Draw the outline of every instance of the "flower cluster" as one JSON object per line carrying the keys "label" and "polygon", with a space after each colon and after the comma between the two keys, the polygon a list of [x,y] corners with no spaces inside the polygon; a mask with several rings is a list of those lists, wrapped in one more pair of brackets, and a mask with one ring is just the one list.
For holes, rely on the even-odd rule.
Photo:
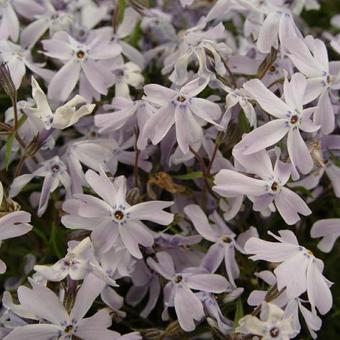
{"label": "flower cluster", "polygon": [[[340,119],[340,13],[337,1],[299,0],[153,0],[0,0],[0,84],[2,88],[0,126],[0,242],[5,241],[1,248],[0,273],[2,307],[0,311],[0,338],[6,340],[137,339],[288,339],[302,337],[336,338],[336,321],[340,308],[336,295],[338,249],[334,246],[340,234]],[[315,20],[317,13],[323,13],[328,22],[320,28]]]}

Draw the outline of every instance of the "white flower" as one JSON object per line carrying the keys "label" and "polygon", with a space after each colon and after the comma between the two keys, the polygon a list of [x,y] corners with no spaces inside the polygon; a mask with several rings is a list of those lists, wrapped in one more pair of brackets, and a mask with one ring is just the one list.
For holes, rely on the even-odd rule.
{"label": "white flower", "polygon": [[83,280],[87,276],[90,271],[90,264],[93,257],[94,259],[94,249],[89,237],[88,237],[80,242],[70,241],[68,245],[69,245],[67,255],[52,266],[42,265],[35,265],[34,270],[43,276],[49,281],[60,281],[69,276],[73,280]]}
{"label": "white flower", "polygon": [[284,319],[284,311],[275,305],[270,303],[266,303],[264,302],[261,307],[260,319],[250,315],[247,315],[239,321],[239,325],[236,329],[236,332],[248,335],[256,335],[260,336],[262,340],[269,340],[273,339],[282,340],[287,340],[291,338],[295,337],[294,330],[292,326],[292,318]]}
{"label": "white flower", "polygon": [[315,258],[311,251],[299,245],[297,240],[293,232],[288,230],[279,231],[280,237],[269,232],[267,232],[281,243],[265,241],[257,238],[250,238],[245,245],[245,251],[254,255],[250,257],[253,260],[262,260],[281,263],[275,268],[274,272],[277,278],[277,285],[279,290],[286,288],[287,296],[292,299],[298,297],[302,294],[307,291],[308,298],[314,312],[316,307],[321,314],[325,314],[331,309],[333,299],[329,288],[331,284],[322,274],[324,263],[319,259]]}
{"label": "white flower", "polygon": [[44,129],[48,130],[52,128],[59,129],[65,129],[77,123],[80,118],[91,113],[95,109],[95,104],[85,104],[86,100],[82,97],[78,95],[76,96],[65,104],[56,109],[55,112],[52,112],[45,94],[40,87],[37,81],[32,76],[32,96],[36,104],[37,108],[27,107],[25,108],[25,112],[28,116],[36,130],[39,132]]}

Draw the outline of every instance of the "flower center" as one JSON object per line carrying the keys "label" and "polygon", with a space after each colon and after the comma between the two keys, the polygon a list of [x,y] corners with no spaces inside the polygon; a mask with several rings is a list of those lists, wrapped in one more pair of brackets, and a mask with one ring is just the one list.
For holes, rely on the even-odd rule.
{"label": "flower center", "polygon": [[270,65],[269,71],[272,73],[276,71],[276,68],[273,64],[271,67]]}
{"label": "flower center", "polygon": [[78,263],[78,262],[75,255],[73,254],[69,254],[65,257],[64,261],[64,265],[67,266],[71,266]]}
{"label": "flower center", "polygon": [[277,192],[278,191],[280,186],[279,185],[277,182],[273,182],[271,186],[271,190],[274,192]]}
{"label": "flower center", "polygon": [[64,333],[70,335],[68,334],[72,334],[73,328],[73,326],[71,325],[67,325],[64,330]]}
{"label": "flower center", "polygon": [[60,169],[59,165],[56,164],[52,166],[51,169],[52,173],[56,174],[57,173],[58,173]]}
{"label": "flower center", "polygon": [[332,85],[333,81],[333,77],[330,75],[328,75],[326,79],[327,80],[327,84],[330,85]]}
{"label": "flower center", "polygon": [[185,96],[180,95],[177,97],[177,101],[183,103],[181,102],[185,102],[186,98]]}
{"label": "flower center", "polygon": [[175,278],[175,283],[180,283],[182,280],[183,279],[181,275],[177,275]]}
{"label": "flower center", "polygon": [[291,115],[290,122],[292,124],[296,124],[297,123],[299,119],[298,115],[293,115],[292,117]]}
{"label": "flower center", "polygon": [[306,251],[307,255],[312,256],[314,256],[313,252],[308,249],[306,249]]}
{"label": "flower center", "polygon": [[125,215],[124,214],[121,210],[117,210],[114,214],[114,216],[117,220],[121,220],[123,219]]}
{"label": "flower center", "polygon": [[278,327],[274,327],[270,329],[269,334],[270,332],[271,337],[275,338],[279,336],[280,332],[279,328]]}
{"label": "flower center", "polygon": [[224,235],[222,238],[222,241],[225,243],[230,243],[231,241],[231,240],[228,236]]}
{"label": "flower center", "polygon": [[113,72],[116,77],[121,78],[124,76],[124,70],[120,69],[117,69],[113,71]]}
{"label": "flower center", "polygon": [[82,50],[78,50],[80,51],[77,51],[76,55],[78,59],[82,60],[82,58],[83,60],[85,56],[85,52]]}

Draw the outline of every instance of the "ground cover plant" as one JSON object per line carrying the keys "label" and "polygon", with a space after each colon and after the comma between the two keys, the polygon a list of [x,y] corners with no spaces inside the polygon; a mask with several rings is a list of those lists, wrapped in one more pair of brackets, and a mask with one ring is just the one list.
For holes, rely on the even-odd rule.
{"label": "ground cover plant", "polygon": [[337,241],[340,234],[340,5],[338,1],[296,0],[4,0],[0,2],[0,283],[1,291],[0,338],[5,340],[98,339],[150,340],[179,339],[338,339],[340,331],[339,247]]}

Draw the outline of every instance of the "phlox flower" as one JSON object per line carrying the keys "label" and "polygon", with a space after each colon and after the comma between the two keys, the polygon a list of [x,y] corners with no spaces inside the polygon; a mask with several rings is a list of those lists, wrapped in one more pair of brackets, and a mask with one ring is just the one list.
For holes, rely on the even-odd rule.
{"label": "phlox flower", "polygon": [[189,152],[189,147],[196,149],[201,145],[203,137],[202,125],[209,123],[219,126],[216,122],[221,116],[221,109],[217,104],[205,99],[195,97],[207,86],[209,79],[200,78],[196,78],[184,86],[178,91],[173,90],[157,84],[149,84],[144,87],[145,96],[144,100],[154,105],[158,110],[149,118],[144,127],[142,134],[150,139],[154,145],[158,144],[167,134],[172,126],[175,124],[176,133],[176,137],[179,147],[184,154]]}
{"label": "phlox flower", "polygon": [[[240,273],[238,265],[235,256],[235,247],[239,252],[244,252],[241,245],[236,241],[236,235],[225,223],[216,211],[209,217],[214,223],[210,224],[207,217],[199,206],[193,204],[185,207],[184,212],[192,222],[196,230],[206,239],[214,243],[208,250],[204,258],[201,263],[201,266],[205,268],[211,272],[215,272],[218,268],[224,259],[224,262],[229,281],[232,285],[236,287],[234,280],[238,278]],[[256,235],[248,235],[252,237]]]}
{"label": "phlox flower", "polygon": [[130,98],[130,93],[129,86],[136,88],[141,88],[144,82],[144,78],[141,73],[141,68],[136,64],[132,62],[123,63],[118,61],[114,65],[111,70],[112,74],[112,81],[115,87],[115,97],[121,97]]}
{"label": "phlox flower", "polygon": [[[27,47],[31,47],[36,44],[43,35],[48,31],[52,35],[59,31],[68,31],[71,27],[75,20],[73,14],[66,11],[56,9],[53,4],[53,1],[49,0],[41,2],[35,2],[33,8],[34,16],[33,13],[30,15],[31,19],[34,19],[30,24],[25,27],[21,33],[20,40],[22,46]],[[22,8],[22,10],[29,10],[31,13],[33,9],[28,7],[32,6],[27,3]]]}
{"label": "phlox flower", "polygon": [[[31,220],[31,216],[28,212],[22,211],[15,211],[5,215],[0,218],[0,246],[2,241],[8,239],[20,236],[25,234],[32,230],[33,226],[29,223]],[[0,258],[0,274],[3,274],[6,270],[6,265]],[[2,189],[2,184],[1,187]],[[1,200],[0,203],[1,205]]]}
{"label": "phlox flower", "polygon": [[93,261],[94,256],[94,252],[93,245],[88,237],[83,240],[79,242],[70,241],[68,245],[68,251],[65,257],[61,259],[57,262],[51,266],[45,265],[35,265],[33,269],[44,277],[49,281],[60,281],[64,279],[68,276],[73,280],[82,280],[90,273],[91,269],[91,261]]}
{"label": "phlox flower", "polygon": [[[278,297],[270,302],[285,310],[284,311],[285,318],[291,317],[292,321],[292,326],[296,335],[300,333],[301,329],[301,324],[299,318],[299,312],[302,315],[310,333],[315,340],[317,336],[315,332],[321,329],[322,323],[321,318],[317,316],[316,311],[311,311],[304,306],[305,301],[300,298],[291,299],[287,296],[287,292],[283,291]],[[266,297],[267,291],[259,290],[255,290],[251,292],[248,298],[247,303],[252,306],[256,306],[260,305],[264,302]],[[259,273],[255,273],[255,275],[266,283],[273,287],[277,282],[275,275],[271,272],[266,270]]]}
{"label": "phlox flower", "polygon": [[95,248],[104,253],[110,250],[113,246],[118,237],[120,237],[127,250],[136,258],[142,258],[142,254],[139,248],[139,244],[149,248],[155,242],[151,232],[142,222],[142,220],[152,221],[159,224],[166,225],[172,222],[173,215],[162,210],[174,204],[172,202],[152,201],[140,203],[132,206],[126,202],[126,192],[127,194],[126,180],[124,176],[117,177],[112,183],[102,170],[98,174],[92,170],[88,170],[85,175],[86,181],[95,193],[99,195],[101,199],[85,194],[77,194],[71,199],[65,201],[63,208],[67,215],[62,217],[62,222],[66,227],[74,229],[86,229],[92,231],[91,236],[93,240]]}
{"label": "phlox flower", "polygon": [[223,41],[226,37],[225,28],[222,23],[203,31],[205,24],[203,23],[186,31],[180,41],[178,48],[167,56],[164,61],[164,66],[161,73],[165,74],[173,71],[169,77],[171,81],[178,85],[182,85],[189,80],[188,65],[194,60],[198,65],[198,75],[203,77],[211,72],[208,67],[208,53],[214,59],[214,67],[218,75],[223,75],[227,72],[223,60],[226,55],[231,53],[234,50]]}
{"label": "phlox flower", "polygon": [[278,290],[285,288],[289,299],[297,298],[306,291],[313,313],[316,307],[321,314],[325,314],[332,308],[332,296],[329,287],[332,284],[324,277],[322,273],[324,265],[322,261],[314,256],[310,250],[300,246],[293,232],[289,230],[279,230],[280,237],[268,232],[270,235],[281,243],[266,241],[256,238],[250,238],[245,245],[245,251],[250,254],[254,254],[249,258],[255,261],[262,260],[280,263],[274,270],[277,281]]}
{"label": "phlox flower", "polygon": [[53,75],[53,71],[42,68],[46,65],[45,64],[39,63],[35,63],[32,58],[31,50],[22,48],[21,46],[6,40],[0,40],[0,52],[1,60],[7,64],[9,70],[14,84],[17,90],[19,88],[26,73],[27,68],[35,74],[39,76],[46,81],[50,81]]}
{"label": "phlox flower", "polygon": [[161,287],[159,277],[156,273],[151,271],[147,266],[143,260],[137,261],[135,270],[132,274],[131,278],[133,283],[133,285],[129,290],[126,295],[126,302],[130,305],[134,307],[142,301],[147,294],[148,296],[147,304],[146,304],[140,313],[140,317],[147,318],[151,312],[155,307],[159,298],[161,291]]}
{"label": "phlox flower", "polygon": [[294,192],[285,186],[290,177],[291,171],[291,165],[283,162],[277,157],[274,167],[267,151],[263,150],[246,156],[242,154],[236,146],[233,152],[235,158],[244,167],[245,171],[254,174],[260,178],[253,178],[236,171],[227,169],[220,170],[215,177],[213,190],[225,197],[232,197],[240,195],[246,195],[254,200],[253,208],[256,212],[267,208],[270,204],[274,203],[278,211],[287,224],[291,225],[300,220],[299,214],[306,216],[312,213],[311,211],[303,200]]}
{"label": "phlox flower", "polygon": [[276,96],[258,79],[253,79],[245,83],[243,86],[246,90],[259,104],[264,110],[276,119],[273,120],[257,128],[243,137],[239,145],[243,153],[248,155],[273,145],[280,141],[284,136],[288,135],[287,144],[288,153],[294,168],[293,174],[296,179],[299,176],[295,169],[297,168],[304,174],[309,173],[313,166],[313,161],[305,142],[302,137],[300,131],[309,132],[314,132],[318,130],[319,126],[312,123],[311,116],[314,110],[313,108],[303,109],[305,99],[307,84],[305,77],[300,73],[295,73],[291,78],[291,80],[285,79],[284,86],[284,101]]}
{"label": "phlox flower", "polygon": [[[3,0],[0,5],[0,40],[7,40],[9,37],[13,41],[17,41],[19,36],[20,25],[15,6],[16,1],[10,0]],[[28,2],[33,2],[30,0],[28,0]],[[20,2],[20,0],[16,2]]]}
{"label": "phlox flower", "polygon": [[[136,100],[134,101],[128,98],[115,96],[113,99],[111,104],[102,106],[105,113],[95,115],[94,121],[99,133],[102,134],[113,132],[123,128],[127,130],[132,129],[138,126],[139,131],[143,131],[145,125],[148,119],[151,117],[155,110],[151,104],[143,100]],[[137,144],[138,149],[142,150],[146,149],[148,137],[140,133],[138,137]]]}
{"label": "phlox flower", "polygon": [[163,319],[167,319],[167,308],[174,306],[180,326],[186,331],[191,331],[195,329],[195,321],[200,321],[204,316],[204,309],[201,301],[191,290],[195,290],[214,293],[220,293],[228,291],[230,288],[228,281],[220,275],[207,273],[203,268],[188,268],[177,274],[172,257],[166,252],[158,252],[156,255],[158,262],[150,257],[146,260],[149,266],[169,281],[164,288],[164,299],[165,309],[162,315]]}
{"label": "phlox flower", "polygon": [[307,78],[307,83],[306,96],[308,96],[307,102],[314,99],[318,98],[317,108],[313,117],[314,124],[321,126],[321,130],[323,134],[330,134],[335,128],[335,114],[331,99],[331,90],[340,90],[340,70],[336,63],[329,62],[327,49],[325,44],[322,40],[313,38],[309,35],[302,39],[296,38],[289,39],[285,42],[285,46],[289,52],[288,56],[292,61],[298,70],[304,74]]}
{"label": "phlox flower", "polygon": [[332,219],[325,219],[319,220],[313,224],[312,228],[310,233],[313,238],[323,238],[318,244],[318,248],[323,251],[327,253],[331,251],[338,237],[340,237],[340,218],[334,218]]}
{"label": "phlox flower", "polygon": [[[73,306],[69,314],[58,298],[51,290],[43,286],[37,284],[31,279],[32,289],[21,285],[18,290],[18,298],[22,308],[28,311],[44,321],[37,324],[29,324],[17,327],[8,335],[4,338],[7,340],[23,340],[29,338],[42,339],[53,338],[72,339],[73,336],[86,340],[91,340],[97,337],[104,339],[121,339],[120,334],[107,329],[111,325],[112,321],[109,309],[102,309],[89,318],[85,318],[85,316],[95,300],[102,290],[104,284],[94,276],[91,275],[86,278],[78,291]],[[136,333],[135,339],[141,339]]]}
{"label": "phlox flower", "polygon": [[25,112],[28,116],[36,130],[35,132],[39,132],[44,129],[48,130],[52,128],[57,129],[65,129],[77,123],[80,118],[91,113],[95,109],[95,104],[86,104],[86,100],[82,97],[78,95],[63,105],[58,108],[53,113],[52,111],[45,94],[40,87],[37,81],[32,76],[32,96],[36,105],[36,109],[29,106],[25,107]]}
{"label": "phlox flower", "polygon": [[57,32],[51,39],[42,41],[45,55],[62,61],[64,64],[53,77],[50,82],[48,88],[48,96],[52,99],[62,101],[66,101],[75,87],[79,82],[79,94],[90,100],[93,97],[98,97],[98,94],[106,94],[108,89],[112,83],[112,78],[107,68],[111,66],[113,59],[121,53],[121,47],[115,43],[111,41],[111,35],[97,33],[90,35],[85,42],[79,42],[65,32]]}
{"label": "phlox flower", "polygon": [[203,292],[199,292],[195,294],[201,301],[203,305],[204,311],[207,317],[207,321],[209,325],[217,328],[222,334],[226,335],[232,332],[232,321],[228,320],[223,314],[218,304],[216,297],[211,293]]}
{"label": "phlox flower", "polygon": [[331,134],[333,135],[320,136],[310,143],[309,148],[315,164],[315,166],[311,173],[296,182],[290,183],[290,187],[301,186],[305,187],[306,189],[311,190],[315,188],[319,185],[320,181],[324,174],[326,174],[332,185],[334,193],[336,197],[340,197],[340,168],[337,163],[335,158],[339,156],[340,144],[340,136]]}
{"label": "phlox flower", "polygon": [[23,187],[27,184],[35,177],[43,177],[44,179],[42,187],[39,201],[38,212],[38,217],[42,216],[45,212],[47,208],[49,199],[51,193],[57,189],[59,185],[63,185],[66,190],[66,195],[70,194],[71,184],[71,180],[69,175],[65,164],[58,156],[54,156],[54,157],[41,163],[41,166],[34,171],[30,174],[26,174],[16,177],[11,185],[9,195],[10,197],[14,197],[21,191]]}
{"label": "phlox flower", "polygon": [[264,302],[261,308],[260,319],[254,316],[248,315],[244,317],[239,321],[239,325],[236,329],[236,332],[247,335],[255,335],[260,336],[264,340],[270,340],[274,339],[287,340],[295,337],[294,330],[292,326],[292,318],[284,318],[284,311],[280,308],[273,304]]}

